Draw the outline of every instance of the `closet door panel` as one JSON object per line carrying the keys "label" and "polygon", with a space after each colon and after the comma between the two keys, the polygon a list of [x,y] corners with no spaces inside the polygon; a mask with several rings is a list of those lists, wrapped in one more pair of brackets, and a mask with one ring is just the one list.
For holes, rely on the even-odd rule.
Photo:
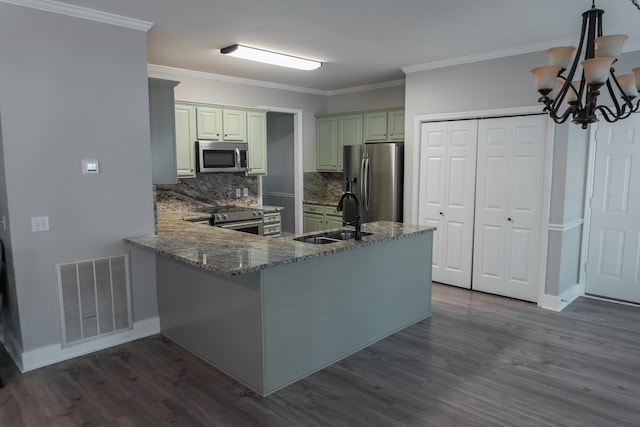
{"label": "closet door panel", "polygon": [[421,126],[421,155],[419,216],[421,224],[432,225],[438,227],[434,235],[433,280],[466,288],[471,287],[471,265],[473,242],[473,221],[475,196],[476,153],[477,135],[477,121],[472,121],[426,123]]}
{"label": "closet door panel", "polygon": [[539,271],[540,235],[542,231],[542,197],[544,177],[544,155],[546,143],[546,116],[526,116],[483,120],[479,122],[478,143],[478,159],[473,278],[473,289],[530,301],[537,301],[540,279]]}

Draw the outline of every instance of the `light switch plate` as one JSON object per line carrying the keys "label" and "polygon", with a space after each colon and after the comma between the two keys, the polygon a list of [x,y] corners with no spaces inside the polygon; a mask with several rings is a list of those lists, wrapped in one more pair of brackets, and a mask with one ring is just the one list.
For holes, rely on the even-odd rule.
{"label": "light switch plate", "polygon": [[99,164],[98,160],[88,159],[86,159],[82,161],[83,174],[99,174]]}

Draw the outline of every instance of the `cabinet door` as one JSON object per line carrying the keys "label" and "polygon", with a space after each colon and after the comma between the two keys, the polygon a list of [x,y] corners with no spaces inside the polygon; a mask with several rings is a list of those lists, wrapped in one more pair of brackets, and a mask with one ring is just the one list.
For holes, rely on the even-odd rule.
{"label": "cabinet door", "polygon": [[222,120],[223,140],[228,141],[236,141],[247,142],[247,112],[242,110],[224,109],[222,113]]}
{"label": "cabinet door", "polygon": [[175,109],[176,155],[177,177],[195,177],[195,151],[196,129],[196,112],[195,107],[176,104]]}
{"label": "cabinet door", "polygon": [[432,266],[432,276],[435,281],[469,289],[471,285],[471,270],[472,264],[476,166],[477,120],[468,121],[423,123],[421,133],[421,147],[419,217],[420,224],[435,227]]}
{"label": "cabinet door", "polygon": [[542,200],[544,176],[544,154],[546,144],[546,116],[526,116],[483,120],[479,121],[476,202],[473,268],[473,289],[534,302],[538,300],[538,289],[545,277],[539,277],[540,244],[542,229]]}
{"label": "cabinet door", "polygon": [[248,175],[266,175],[267,171],[267,152],[266,129],[266,112],[247,112],[247,139],[249,150],[249,170]]}
{"label": "cabinet door", "polygon": [[337,153],[337,167],[340,172],[343,168],[343,145],[352,145],[363,144],[363,115],[359,114],[357,115],[347,115],[338,117],[338,130]]}
{"label": "cabinet door", "polygon": [[405,137],[404,127],[405,115],[404,110],[393,110],[388,112],[388,140],[403,141]]}
{"label": "cabinet door", "polygon": [[368,113],[364,114],[364,141],[383,141],[388,139],[387,132],[387,111],[382,112]]}
{"label": "cabinet door", "polygon": [[336,116],[331,118],[321,118],[316,120],[316,169],[320,171],[334,171],[338,170],[337,148],[337,120]]}
{"label": "cabinet door", "polygon": [[323,215],[314,213],[305,212],[303,216],[303,230],[305,233],[310,232],[323,231]]}
{"label": "cabinet door", "polygon": [[197,115],[197,139],[216,140],[222,140],[222,110],[218,108],[204,107],[196,107]]}
{"label": "cabinet door", "polygon": [[325,206],[324,209],[325,215],[324,219],[325,223],[324,226],[325,230],[334,229],[343,227],[342,212],[337,211],[337,206]]}

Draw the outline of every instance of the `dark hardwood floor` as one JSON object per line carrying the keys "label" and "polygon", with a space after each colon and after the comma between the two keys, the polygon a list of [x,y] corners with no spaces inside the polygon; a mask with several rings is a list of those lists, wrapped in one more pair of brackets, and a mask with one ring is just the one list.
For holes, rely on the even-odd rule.
{"label": "dark hardwood floor", "polygon": [[7,384],[0,392],[0,427],[27,426],[415,426],[640,426],[640,308],[581,298],[561,313],[546,311],[527,303],[435,284],[433,294],[433,316],[266,398],[262,398],[161,336],[147,338],[20,375],[5,352],[0,352],[0,374]]}

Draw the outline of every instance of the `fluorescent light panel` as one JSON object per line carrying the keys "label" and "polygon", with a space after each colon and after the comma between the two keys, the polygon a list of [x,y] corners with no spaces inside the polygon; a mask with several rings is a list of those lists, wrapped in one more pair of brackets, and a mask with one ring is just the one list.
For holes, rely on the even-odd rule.
{"label": "fluorescent light panel", "polygon": [[264,63],[286,67],[303,70],[314,70],[320,67],[323,64],[320,62],[288,55],[236,44],[224,48],[220,50],[221,53],[240,58]]}

